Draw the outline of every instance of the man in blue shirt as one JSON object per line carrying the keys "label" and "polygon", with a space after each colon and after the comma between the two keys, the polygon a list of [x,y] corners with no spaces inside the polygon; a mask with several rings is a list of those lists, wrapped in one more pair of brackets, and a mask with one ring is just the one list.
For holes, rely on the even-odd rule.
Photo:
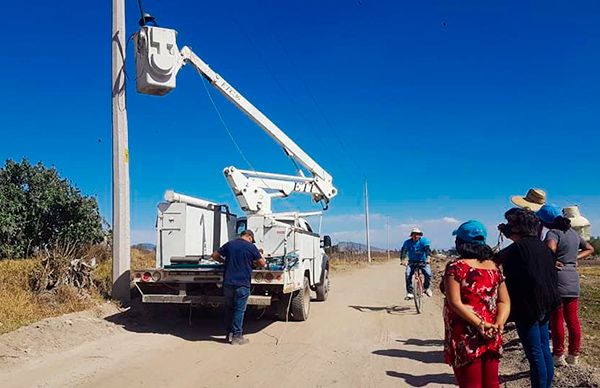
{"label": "man in blue shirt", "polygon": [[430,286],[432,273],[429,264],[429,256],[431,256],[431,251],[429,239],[423,237],[423,232],[417,228],[413,228],[410,235],[410,239],[406,240],[402,247],[400,256],[402,265],[406,265],[406,259],[408,255],[408,265],[405,276],[406,276],[406,290],[407,292],[406,299],[413,299],[414,297],[412,283],[412,277],[416,269],[420,269],[425,277],[424,282],[425,294],[431,297],[432,293]]}
{"label": "man in blue shirt", "polygon": [[266,261],[262,255],[254,244],[254,233],[250,230],[244,230],[238,239],[232,240],[221,247],[210,256],[215,260],[224,263],[223,288],[225,299],[225,321],[227,328],[227,340],[232,344],[242,345],[248,343],[248,339],[244,338],[242,329],[245,310],[250,293],[252,268],[254,264],[261,267],[266,267]]}

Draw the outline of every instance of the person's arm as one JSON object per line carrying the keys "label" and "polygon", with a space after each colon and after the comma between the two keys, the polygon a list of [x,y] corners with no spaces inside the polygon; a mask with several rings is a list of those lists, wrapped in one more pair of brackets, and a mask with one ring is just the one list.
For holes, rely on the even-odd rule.
{"label": "person's arm", "polygon": [[407,252],[408,252],[406,248],[406,242],[405,242],[402,247],[400,253],[400,259],[401,265],[406,265]]}
{"label": "person's arm", "polygon": [[564,266],[564,264],[556,259],[556,255],[558,247],[558,240],[559,236],[554,232],[551,230],[547,232],[545,239],[545,243],[548,248],[552,251],[555,258],[555,265],[556,269],[561,270]]}
{"label": "person's arm", "polygon": [[211,258],[215,261],[219,262],[220,263],[224,263],[224,258],[220,255],[219,251],[216,251],[211,254]]}
{"label": "person's arm", "polygon": [[496,320],[496,324],[498,328],[498,332],[501,333],[503,332],[504,326],[509,316],[510,310],[510,300],[507,288],[504,280],[499,286],[498,293],[498,297],[497,301],[498,311]]}
{"label": "person's arm", "polygon": [[451,275],[447,274],[445,282],[446,296],[450,307],[465,321],[478,329],[481,335],[490,338],[488,334],[490,329],[497,330],[499,326],[495,323],[493,324],[484,320],[476,314],[471,307],[463,304],[460,295],[460,283]]}
{"label": "person's arm", "polygon": [[425,254],[426,258],[426,263],[429,264],[431,260],[430,259],[432,255],[432,251],[430,246],[430,242],[427,240],[426,244],[424,247]]}
{"label": "person's arm", "polygon": [[555,254],[556,254],[557,248],[558,246],[557,241],[556,241],[552,239],[546,239],[546,241],[545,242],[547,247]]}
{"label": "person's arm", "polygon": [[583,259],[590,256],[594,253],[594,249],[592,245],[588,242],[581,238],[580,245],[581,251],[579,252],[577,256],[577,260]]}
{"label": "person's arm", "polygon": [[258,260],[254,261],[255,266],[263,268],[267,267],[267,262],[266,260],[262,255]]}
{"label": "person's arm", "polygon": [[263,255],[263,251],[261,248],[260,250],[254,246],[255,251],[254,254],[256,259],[252,261],[254,266],[259,268],[263,268],[267,267],[267,262]]}
{"label": "person's arm", "polygon": [[225,256],[225,251],[227,243],[211,254],[211,259],[213,259],[215,261],[222,263],[224,262],[223,256]]}

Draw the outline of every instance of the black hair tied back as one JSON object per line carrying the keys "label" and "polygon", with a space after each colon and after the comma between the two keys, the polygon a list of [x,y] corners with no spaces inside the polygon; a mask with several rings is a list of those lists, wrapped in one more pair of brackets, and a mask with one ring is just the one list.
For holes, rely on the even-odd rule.
{"label": "black hair tied back", "polygon": [[570,229],[571,227],[571,223],[570,219],[567,218],[562,216],[557,216],[559,217],[556,217],[553,223],[549,225],[548,224],[549,229],[557,229],[562,231],[566,231]]}
{"label": "black hair tied back", "polygon": [[528,209],[516,208],[512,208],[505,213],[505,217],[509,231],[506,233],[502,232],[508,237],[512,234],[518,235],[522,237],[525,236],[537,236],[541,223],[541,222],[534,212]]}
{"label": "black hair tied back", "polygon": [[476,259],[480,261],[484,261],[493,258],[494,253],[491,247],[486,244],[472,243],[467,242],[459,238],[456,238],[456,249],[461,258],[472,258]]}

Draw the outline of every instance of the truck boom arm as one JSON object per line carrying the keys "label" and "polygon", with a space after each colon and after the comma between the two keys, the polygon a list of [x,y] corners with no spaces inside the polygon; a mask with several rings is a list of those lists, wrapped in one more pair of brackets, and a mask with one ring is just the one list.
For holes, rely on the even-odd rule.
{"label": "truck boom arm", "polygon": [[[305,178],[301,176],[284,176],[276,174],[267,177],[268,173],[260,173],[252,171],[237,170],[248,178],[254,187],[264,185],[263,189],[273,189],[283,193],[285,197],[292,191],[312,193],[314,201],[325,201],[326,203],[338,193],[333,185],[331,175],[327,172],[266,116],[223,78],[213,70],[187,46],[181,48],[181,55],[185,63],[190,64],[232,103],[249,117],[283,148],[286,154],[302,165],[312,174],[314,178]],[[234,190],[246,187],[241,181],[227,178]],[[225,170],[226,177],[232,176],[232,167]],[[249,211],[257,211],[258,209],[246,207]],[[282,179],[279,183],[273,181]]]}
{"label": "truck boom arm", "polygon": [[144,25],[135,36],[136,48],[137,90],[142,93],[157,95],[163,95],[175,88],[177,73],[183,65],[190,64],[232,103],[249,117],[283,148],[284,152],[297,163],[303,166],[311,176],[305,177],[302,169],[298,169],[298,176],[275,174],[237,169],[229,167],[224,170],[226,178],[243,210],[250,213],[269,214],[271,210],[271,198],[285,197],[294,192],[310,193],[314,201],[328,204],[329,200],[337,195],[337,190],[333,185],[331,175],[326,171],[276,125],[223,78],[213,70],[187,46],[178,51],[175,30]]}

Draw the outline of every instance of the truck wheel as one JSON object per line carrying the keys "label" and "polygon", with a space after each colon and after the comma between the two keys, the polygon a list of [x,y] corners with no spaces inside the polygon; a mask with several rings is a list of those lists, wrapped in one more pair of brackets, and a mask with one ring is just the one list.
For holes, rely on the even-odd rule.
{"label": "truck wheel", "polygon": [[309,279],[305,276],[303,288],[297,291],[293,294],[290,309],[291,315],[294,321],[303,321],[307,320],[309,315],[310,309],[310,288]]}
{"label": "truck wheel", "polygon": [[277,318],[278,319],[282,321],[287,321],[289,317],[288,314],[288,305],[291,311],[291,306],[290,302],[291,294],[287,293],[289,294],[281,294],[279,301],[276,303],[275,308],[275,314]]}
{"label": "truck wheel", "polygon": [[317,301],[325,301],[327,300],[330,287],[330,283],[329,278],[328,269],[324,269],[323,272],[323,280],[321,284],[317,285],[315,290],[317,298],[316,296]]}

